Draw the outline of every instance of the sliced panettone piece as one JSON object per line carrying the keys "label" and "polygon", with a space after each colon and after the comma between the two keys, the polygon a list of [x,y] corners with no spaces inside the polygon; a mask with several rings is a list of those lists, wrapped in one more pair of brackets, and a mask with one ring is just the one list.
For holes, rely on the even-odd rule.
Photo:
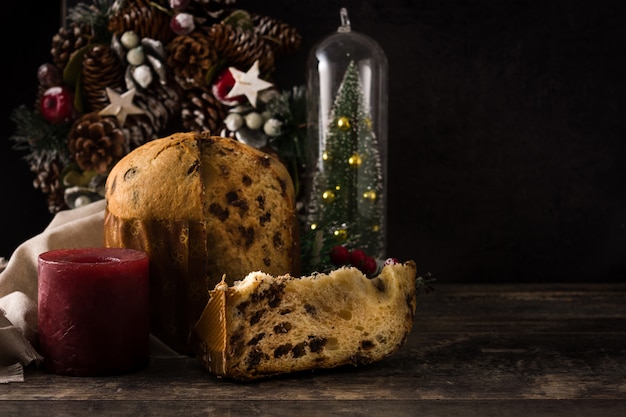
{"label": "sliced panettone piece", "polygon": [[198,341],[198,358],[205,368],[216,376],[239,380],[247,380],[304,370],[331,368],[349,364],[362,365],[377,361],[393,353],[404,344],[412,328],[415,315],[417,290],[415,262],[410,261],[385,266],[377,277],[370,279],[356,268],[343,267],[326,274],[320,273],[305,277],[295,278],[289,275],[273,276],[260,272],[249,273],[245,278],[230,285],[223,280],[211,291],[209,301],[195,328]]}

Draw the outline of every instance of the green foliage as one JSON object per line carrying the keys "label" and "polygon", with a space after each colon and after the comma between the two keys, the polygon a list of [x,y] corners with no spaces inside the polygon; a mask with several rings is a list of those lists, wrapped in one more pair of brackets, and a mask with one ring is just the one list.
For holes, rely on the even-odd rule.
{"label": "green foliage", "polygon": [[16,125],[16,129],[14,134],[9,139],[14,142],[13,149],[20,151],[26,151],[25,159],[28,161],[37,160],[48,157],[57,156],[63,161],[69,161],[69,151],[67,147],[66,139],[71,127],[71,123],[53,124],[48,123],[40,114],[24,105],[21,105],[15,109],[11,115],[11,119]]}
{"label": "green foliage", "polygon": [[304,86],[294,86],[291,91],[285,91],[267,103],[267,109],[274,117],[282,122],[281,133],[277,136],[271,138],[269,144],[278,154],[287,167],[294,183],[296,191],[296,195],[300,195],[302,182],[301,177],[305,169],[306,161],[307,138],[306,125],[306,90]]}
{"label": "green foliage", "polygon": [[68,11],[68,20],[77,24],[91,27],[91,33],[92,37],[91,42],[98,42],[109,43],[111,39],[111,34],[108,29],[108,23],[112,10],[113,0],[92,0],[92,5],[85,2],[78,3]]}

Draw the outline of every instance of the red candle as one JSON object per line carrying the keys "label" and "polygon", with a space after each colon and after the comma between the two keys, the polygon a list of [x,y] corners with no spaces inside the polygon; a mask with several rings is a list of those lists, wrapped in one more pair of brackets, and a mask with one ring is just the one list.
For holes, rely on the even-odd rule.
{"label": "red candle", "polygon": [[149,312],[148,257],[146,253],[138,250],[117,248],[83,248],[55,250],[43,253],[39,255],[38,312],[39,352],[44,357],[43,366],[47,371],[59,374],[81,376],[91,376],[117,374],[134,370],[146,366],[149,356]]}

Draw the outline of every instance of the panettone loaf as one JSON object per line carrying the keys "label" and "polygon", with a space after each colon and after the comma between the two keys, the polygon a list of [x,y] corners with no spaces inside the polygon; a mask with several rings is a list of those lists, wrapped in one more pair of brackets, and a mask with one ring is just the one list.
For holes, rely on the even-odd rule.
{"label": "panettone loaf", "polygon": [[251,271],[260,270],[270,274],[298,273],[299,263],[298,225],[295,213],[295,197],[293,183],[286,168],[274,157],[233,139],[192,132],[175,134],[148,142],[129,153],[110,172],[106,183],[105,246],[136,248],[146,251],[150,258],[151,331],[165,343],[182,353],[193,353],[189,340],[190,333],[208,300],[208,293],[225,275],[234,280],[245,276]]}
{"label": "panettone loaf", "polygon": [[325,274],[318,273],[307,277],[295,278],[289,275],[274,277],[261,272],[254,272],[232,285],[222,281],[211,291],[209,301],[195,328],[198,341],[198,358],[207,370],[217,376],[237,380],[248,380],[297,371],[337,367],[343,365],[362,365],[377,361],[395,352],[406,340],[412,328],[416,309],[416,267],[413,261],[384,266],[379,276],[369,279],[354,267],[344,267]]}

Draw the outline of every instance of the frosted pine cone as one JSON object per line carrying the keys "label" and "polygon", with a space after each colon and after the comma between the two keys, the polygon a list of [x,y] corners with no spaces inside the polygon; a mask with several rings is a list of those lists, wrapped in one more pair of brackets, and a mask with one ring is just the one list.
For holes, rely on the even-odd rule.
{"label": "frosted pine cone", "polygon": [[47,195],[47,199],[48,209],[50,213],[55,213],[61,210],[68,208],[64,200],[64,193],[61,176],[63,170],[64,164],[59,157],[49,156],[33,159],[29,162],[30,170],[36,174],[33,184],[35,189],[40,189],[43,193]]}
{"label": "frosted pine cone", "polygon": [[215,48],[220,59],[224,59],[230,66],[234,66],[246,70],[258,59],[261,73],[272,73],[274,70],[274,54],[271,48],[262,38],[251,31],[238,27],[222,24],[213,24],[209,30],[208,34],[211,45]]}
{"label": "frosted pine cone", "polygon": [[181,115],[183,126],[190,131],[198,131],[209,130],[216,133],[221,129],[226,112],[225,106],[216,99],[208,88],[196,88],[185,92],[182,106]]}
{"label": "frosted pine cone", "polygon": [[179,115],[181,104],[181,93],[174,83],[165,84],[155,83],[147,90],[137,90],[134,101],[136,105],[144,110],[144,114],[138,115],[130,115],[127,119],[124,127],[130,132],[129,139],[131,149],[137,147],[148,141],[155,139],[161,135],[162,130],[167,128],[175,117]]}
{"label": "frosted pine cone", "polygon": [[275,58],[278,58],[295,53],[301,45],[301,36],[295,27],[293,27],[276,19],[270,17],[257,14],[253,14],[251,17],[254,27],[254,32],[259,36],[265,39],[274,52]]}
{"label": "frosted pine cone", "polygon": [[61,27],[57,33],[52,38],[51,52],[52,59],[56,66],[62,70],[65,68],[73,53],[88,44],[89,27],[83,26],[73,23],[67,28]]}
{"label": "frosted pine cone", "polygon": [[172,38],[173,34],[169,27],[170,17],[163,9],[152,4],[151,0],[137,0],[130,2],[122,2],[123,6],[114,13],[109,20],[108,29],[114,34],[120,36],[127,31],[133,31],[141,38],[151,38],[166,42]]}
{"label": "frosted pine cone", "polygon": [[180,86],[186,89],[204,85],[206,84],[206,75],[217,61],[217,56],[216,52],[212,47],[208,36],[201,32],[195,31],[190,34],[178,36],[172,40],[168,46],[167,65],[172,70],[176,80]]}
{"label": "frosted pine cone", "polygon": [[141,115],[130,115],[126,120],[124,127],[128,134],[129,149],[133,149],[147,142],[156,138],[157,134],[151,122],[151,119],[145,114]]}
{"label": "frosted pine cone", "polygon": [[92,170],[100,174],[106,173],[115,163],[128,153],[128,147],[126,137],[124,131],[120,127],[116,118],[110,117],[101,117],[95,112],[85,114],[75,122],[69,135],[68,141],[70,153],[81,169],[86,170]]}

